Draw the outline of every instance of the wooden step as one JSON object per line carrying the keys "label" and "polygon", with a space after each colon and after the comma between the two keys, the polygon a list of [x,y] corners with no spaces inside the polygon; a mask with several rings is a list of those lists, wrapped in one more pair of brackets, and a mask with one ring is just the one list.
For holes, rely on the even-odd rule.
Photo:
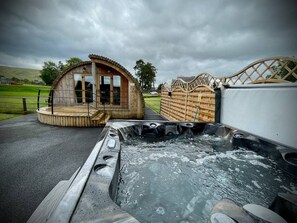
{"label": "wooden step", "polygon": [[94,120],[92,119],[98,116],[98,115],[103,114],[101,110],[97,110],[96,112],[91,115],[91,120]]}
{"label": "wooden step", "polygon": [[98,112],[96,116],[91,116],[91,120],[94,121],[99,121],[104,117],[104,113],[100,112],[99,114]]}
{"label": "wooden step", "polygon": [[104,117],[100,118],[102,119],[97,122],[100,124],[106,124],[110,118],[112,116],[110,114],[106,114],[102,116]]}

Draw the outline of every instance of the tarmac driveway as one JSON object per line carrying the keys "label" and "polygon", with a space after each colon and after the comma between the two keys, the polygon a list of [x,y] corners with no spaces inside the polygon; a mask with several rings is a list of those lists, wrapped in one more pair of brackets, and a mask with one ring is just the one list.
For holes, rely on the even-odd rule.
{"label": "tarmac driveway", "polygon": [[36,113],[0,122],[0,222],[26,222],[36,208],[43,199],[59,181],[69,179],[72,175],[84,162],[90,153],[96,143],[102,128],[80,128],[56,127],[42,124],[37,121]]}

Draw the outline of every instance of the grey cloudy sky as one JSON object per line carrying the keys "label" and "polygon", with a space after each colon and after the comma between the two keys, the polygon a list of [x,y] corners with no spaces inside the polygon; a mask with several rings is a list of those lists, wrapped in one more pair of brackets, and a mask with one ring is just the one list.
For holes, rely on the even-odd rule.
{"label": "grey cloudy sky", "polygon": [[125,67],[132,73],[136,60],[142,59],[146,62],[150,62],[158,69],[157,83],[168,82],[177,76],[187,76],[196,75],[202,72],[207,72],[220,76],[234,73],[256,60],[270,56],[297,56],[297,1],[293,0],[172,0],[87,0],[83,1],[75,0],[12,0],[1,3],[0,12],[0,64],[5,65],[41,69],[43,62],[49,60],[56,62],[76,56],[88,61],[88,55],[92,53],[108,57],[118,62]]}

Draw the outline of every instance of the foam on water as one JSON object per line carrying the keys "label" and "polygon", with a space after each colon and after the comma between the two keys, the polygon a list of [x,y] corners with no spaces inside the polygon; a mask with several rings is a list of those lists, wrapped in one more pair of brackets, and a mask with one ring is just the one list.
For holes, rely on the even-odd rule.
{"label": "foam on water", "polygon": [[210,211],[215,203],[223,198],[229,198],[242,205],[253,203],[268,207],[279,192],[287,192],[296,193],[297,179],[280,170],[272,160],[259,155],[254,152],[242,149],[232,150],[231,145],[224,139],[207,135],[203,135],[192,138],[182,138],[152,143],[139,139],[133,139],[122,144],[121,165],[121,175],[116,202],[125,210],[142,222],[206,222],[209,218]]}

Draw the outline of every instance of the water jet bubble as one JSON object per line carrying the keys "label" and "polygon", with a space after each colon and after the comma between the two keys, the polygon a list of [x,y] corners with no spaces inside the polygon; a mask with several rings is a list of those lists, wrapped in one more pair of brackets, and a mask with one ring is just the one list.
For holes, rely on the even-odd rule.
{"label": "water jet bubble", "polygon": [[156,213],[160,215],[164,215],[165,214],[165,210],[164,207],[160,206],[156,209]]}

